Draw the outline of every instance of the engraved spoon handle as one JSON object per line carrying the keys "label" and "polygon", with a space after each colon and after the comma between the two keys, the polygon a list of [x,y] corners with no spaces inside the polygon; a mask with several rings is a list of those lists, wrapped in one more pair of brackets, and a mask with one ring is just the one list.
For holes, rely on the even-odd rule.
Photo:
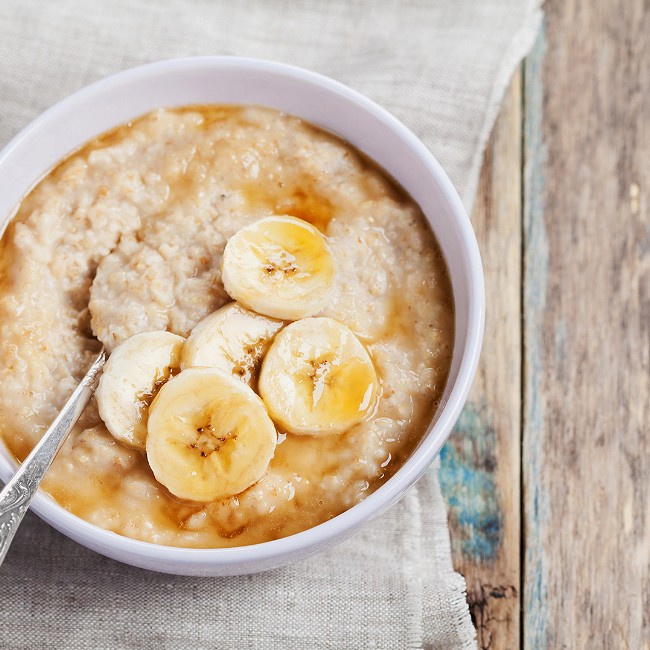
{"label": "engraved spoon handle", "polygon": [[3,562],[16,531],[53,460],[68,434],[78,420],[89,401],[96,387],[98,377],[107,357],[103,347],[98,356],[55,420],[7,484],[0,494],[0,566]]}

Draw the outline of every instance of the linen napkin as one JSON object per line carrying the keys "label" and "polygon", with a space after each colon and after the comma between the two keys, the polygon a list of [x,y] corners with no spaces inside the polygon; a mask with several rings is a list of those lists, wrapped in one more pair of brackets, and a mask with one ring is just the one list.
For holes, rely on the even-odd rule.
{"label": "linen napkin", "polygon": [[[328,0],[258,0],[238,3],[227,0],[115,0],[111,2],[25,0],[0,3],[0,147],[47,106],[100,77],[144,62],[191,55],[227,54],[266,58],[303,66],[336,78],[371,97],[407,124],[433,151],[453,181],[469,210],[475,193],[484,147],[510,76],[531,45],[540,19],[539,0]],[[3,603],[0,613],[0,646],[8,650],[46,648],[76,649],[259,648],[372,648],[447,649],[475,647],[475,634],[466,604],[464,579],[452,569],[445,507],[438,487],[436,465],[400,503],[354,538],[329,551],[283,569],[252,576],[205,579],[170,576],[131,568],[79,547],[29,513],[0,572]]]}

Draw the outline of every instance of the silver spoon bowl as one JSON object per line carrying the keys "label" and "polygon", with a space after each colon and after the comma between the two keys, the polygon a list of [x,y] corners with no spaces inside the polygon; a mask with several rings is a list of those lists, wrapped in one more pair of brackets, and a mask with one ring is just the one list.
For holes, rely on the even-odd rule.
{"label": "silver spoon bowl", "polygon": [[106,354],[103,347],[98,356],[55,420],[4,488],[0,494],[0,566],[4,560],[14,536],[26,512],[44,477],[67,436],[85,409],[97,385],[98,378],[106,360]]}

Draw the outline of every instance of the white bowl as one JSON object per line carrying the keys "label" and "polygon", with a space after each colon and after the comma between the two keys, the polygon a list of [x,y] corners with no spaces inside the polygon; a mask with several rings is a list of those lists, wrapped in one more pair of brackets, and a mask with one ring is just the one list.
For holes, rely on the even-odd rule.
{"label": "white bowl", "polygon": [[[341,136],[385,168],[419,204],[431,225],[448,264],[455,303],[455,342],[450,374],[442,403],[422,442],[403,466],[390,480],[359,504],[331,520],[293,536],[256,545],[221,549],[192,549],[169,547],[133,540],[91,525],[60,507],[49,495],[39,491],[31,507],[41,518],[72,539],[104,555],[138,567],[175,574],[212,576],[252,573],[289,563],[342,541],[397,502],[430,465],[450,433],[467,398],[479,357],[484,321],[484,285],[480,256],[473,230],[456,191],[432,154],[404,125],[377,104],[336,81],[302,69],[266,61],[229,57],[203,57],[159,62],[131,69],[94,83],[53,106],[18,134],[0,154],[0,232],[22,198],[51,167],[90,138],[156,108],[211,103],[266,105],[301,117]],[[4,446],[0,450],[0,479],[6,482],[14,472],[14,464]]]}

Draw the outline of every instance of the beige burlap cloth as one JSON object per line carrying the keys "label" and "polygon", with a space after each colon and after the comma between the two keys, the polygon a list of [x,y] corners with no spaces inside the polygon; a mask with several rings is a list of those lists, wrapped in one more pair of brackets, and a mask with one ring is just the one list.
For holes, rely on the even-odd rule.
{"label": "beige burlap cloth", "polygon": [[[151,60],[194,55],[227,54],[266,58],[303,66],[334,77],[376,100],[406,123],[437,156],[469,208],[474,195],[484,146],[510,76],[532,43],[540,17],[537,0],[330,0],[326,2],[299,0],[254,1],[122,0],[87,2],[70,0],[0,1],[0,146],[50,104],[100,77]],[[434,468],[400,503],[356,537],[334,549],[287,568],[259,575],[216,579],[183,578],[143,571],[106,559],[68,540],[32,515],[28,515],[0,572],[0,647],[4,649],[200,649],[204,648],[301,650],[327,648],[446,649],[475,647],[475,635],[466,603],[464,579],[452,570],[446,514]]]}

